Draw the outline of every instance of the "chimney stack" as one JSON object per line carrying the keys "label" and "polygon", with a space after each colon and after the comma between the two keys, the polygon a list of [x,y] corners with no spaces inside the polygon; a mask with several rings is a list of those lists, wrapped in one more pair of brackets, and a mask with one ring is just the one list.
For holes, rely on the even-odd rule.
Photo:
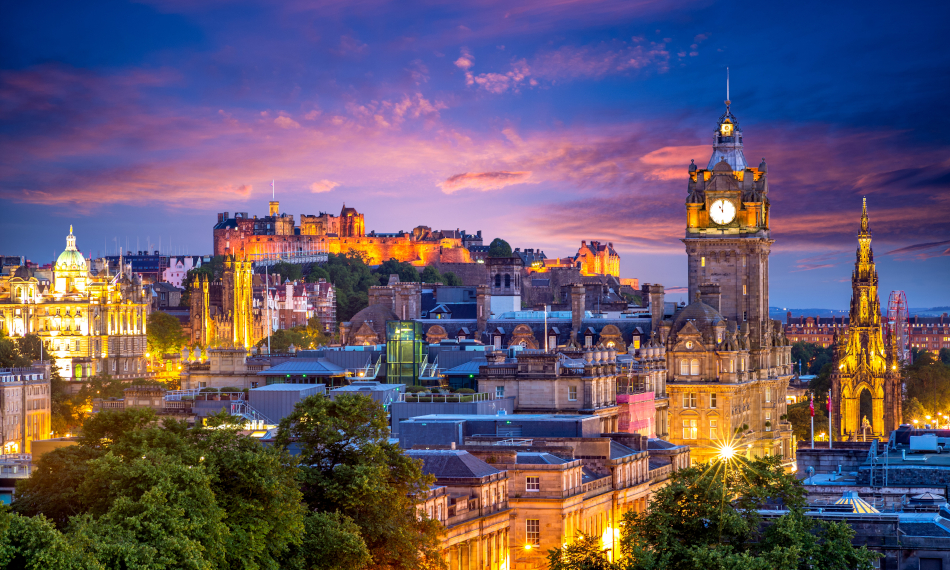
{"label": "chimney stack", "polygon": [[571,300],[572,322],[571,340],[576,341],[582,325],[582,320],[585,312],[586,292],[586,287],[582,284],[573,284],[570,286]]}
{"label": "chimney stack", "polygon": [[665,294],[663,285],[645,283],[641,288],[643,300],[646,301],[648,300],[651,314],[651,330],[656,332],[659,323],[663,321],[664,312]]}

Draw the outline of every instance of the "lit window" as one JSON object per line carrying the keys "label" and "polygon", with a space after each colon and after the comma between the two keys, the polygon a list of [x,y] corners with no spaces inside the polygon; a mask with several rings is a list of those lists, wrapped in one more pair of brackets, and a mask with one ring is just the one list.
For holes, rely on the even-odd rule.
{"label": "lit window", "polygon": [[718,420],[714,419],[710,419],[709,422],[710,429],[709,432],[709,438],[713,440],[718,439]]}
{"label": "lit window", "polygon": [[705,256],[701,257],[701,267],[705,267]]}
{"label": "lit window", "polygon": [[771,400],[771,388],[767,387],[765,389],[765,402],[770,404]]}
{"label": "lit window", "polygon": [[686,393],[683,397],[683,408],[697,408],[697,395],[694,393]]}
{"label": "lit window", "polygon": [[747,285],[745,284],[743,284],[743,295],[747,295]]}
{"label": "lit window", "polygon": [[540,546],[540,519],[526,519],[526,543],[531,546]]}
{"label": "lit window", "polygon": [[688,375],[689,373],[689,365],[688,360],[683,360],[681,361],[680,366],[680,374],[683,375]]}
{"label": "lit window", "polygon": [[690,375],[694,376],[698,376],[700,374],[699,361],[696,359],[692,359],[690,362]]}
{"label": "lit window", "polygon": [[717,395],[716,393],[712,393],[711,395],[710,393],[710,408],[717,408]]}
{"label": "lit window", "polygon": [[496,398],[504,398],[504,386],[496,386]]}
{"label": "lit window", "polygon": [[577,387],[575,386],[569,386],[568,389],[568,400],[571,401],[576,401],[577,399]]}
{"label": "lit window", "polygon": [[683,421],[683,439],[689,440],[691,439],[693,440],[697,439],[697,419],[687,419]]}
{"label": "lit window", "polygon": [[540,490],[540,477],[526,477],[526,491],[537,492]]}

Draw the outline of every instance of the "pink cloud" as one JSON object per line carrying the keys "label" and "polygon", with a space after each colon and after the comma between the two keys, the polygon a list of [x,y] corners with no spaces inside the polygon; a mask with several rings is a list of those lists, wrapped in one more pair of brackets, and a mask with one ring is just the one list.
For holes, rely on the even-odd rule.
{"label": "pink cloud", "polygon": [[438,185],[444,193],[450,194],[463,189],[471,189],[481,191],[497,190],[511,185],[527,183],[533,173],[529,171],[515,172],[503,171],[493,172],[470,172],[453,175]]}
{"label": "pink cloud", "polygon": [[287,116],[282,115],[274,119],[274,124],[281,128],[286,129],[295,129],[300,128],[300,124],[298,122]]}
{"label": "pink cloud", "polygon": [[312,183],[309,187],[312,193],[321,193],[328,192],[341,185],[336,182],[325,179],[320,181]]}

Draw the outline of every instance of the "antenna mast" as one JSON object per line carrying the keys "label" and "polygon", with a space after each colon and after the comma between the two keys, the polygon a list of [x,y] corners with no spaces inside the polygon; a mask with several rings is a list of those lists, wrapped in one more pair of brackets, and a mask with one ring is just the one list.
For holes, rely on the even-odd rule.
{"label": "antenna mast", "polygon": [[725,102],[728,111],[728,109],[731,103],[730,96],[730,86],[729,69],[728,67],[726,68],[727,72],[727,96]]}

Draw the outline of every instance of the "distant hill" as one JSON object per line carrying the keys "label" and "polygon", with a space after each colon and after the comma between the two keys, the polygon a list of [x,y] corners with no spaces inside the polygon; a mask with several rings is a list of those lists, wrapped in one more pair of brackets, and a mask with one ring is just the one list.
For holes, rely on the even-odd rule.
{"label": "distant hill", "polygon": [[[850,310],[843,310],[819,308],[808,308],[802,309],[790,308],[770,307],[769,311],[771,319],[778,319],[784,322],[789,311],[791,312],[793,317],[805,316],[806,317],[834,317],[848,316]],[[912,316],[914,315],[925,316],[939,316],[944,313],[950,313],[950,306],[941,306],[943,307],[919,308],[910,308],[908,313]],[[882,313],[886,314],[887,306],[882,304]]]}

